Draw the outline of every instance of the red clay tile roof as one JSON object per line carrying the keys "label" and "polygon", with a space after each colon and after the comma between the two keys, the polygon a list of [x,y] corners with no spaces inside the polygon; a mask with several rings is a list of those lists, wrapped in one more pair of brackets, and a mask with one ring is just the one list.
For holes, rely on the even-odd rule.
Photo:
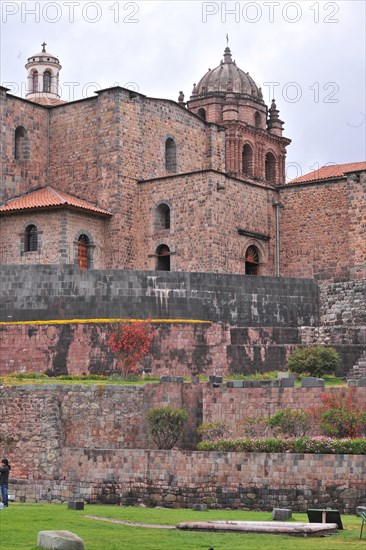
{"label": "red clay tile roof", "polygon": [[286,183],[286,185],[290,185],[296,183],[303,183],[329,179],[336,178],[340,178],[344,177],[347,172],[351,172],[355,171],[366,170],[366,161],[358,162],[345,164],[341,164],[327,165],[319,168],[319,169],[294,179]]}
{"label": "red clay tile roof", "polygon": [[28,100],[41,105],[48,106],[52,106],[65,104],[66,102],[58,98],[51,98],[43,96],[40,94],[35,97],[31,98],[25,98],[28,99]]}
{"label": "red clay tile roof", "polygon": [[0,207],[0,214],[4,213],[28,210],[53,208],[58,207],[69,207],[80,210],[84,210],[90,213],[105,216],[111,216],[111,213],[103,209],[97,207],[86,201],[56,190],[49,186],[47,187],[41,188],[14,199],[10,199],[6,204]]}

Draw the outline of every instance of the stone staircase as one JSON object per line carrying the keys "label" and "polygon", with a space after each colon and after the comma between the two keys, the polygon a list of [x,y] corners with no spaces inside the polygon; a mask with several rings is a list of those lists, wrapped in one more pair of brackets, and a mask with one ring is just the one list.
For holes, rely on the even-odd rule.
{"label": "stone staircase", "polygon": [[349,372],[347,376],[347,379],[358,379],[366,377],[366,351],[364,351],[356,363]]}

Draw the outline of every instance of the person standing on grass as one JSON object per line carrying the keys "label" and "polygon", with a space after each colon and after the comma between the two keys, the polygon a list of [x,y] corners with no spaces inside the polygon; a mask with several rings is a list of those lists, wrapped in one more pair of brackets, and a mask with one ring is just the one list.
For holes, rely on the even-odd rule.
{"label": "person standing on grass", "polygon": [[0,473],[0,483],[2,500],[4,507],[8,507],[8,488],[9,472],[11,468],[11,467],[8,460],[9,459],[3,458],[1,462]]}

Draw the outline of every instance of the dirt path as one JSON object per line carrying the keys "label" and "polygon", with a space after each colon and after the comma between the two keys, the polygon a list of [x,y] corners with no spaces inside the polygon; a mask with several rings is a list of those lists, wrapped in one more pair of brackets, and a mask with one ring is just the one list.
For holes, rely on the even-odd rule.
{"label": "dirt path", "polygon": [[96,516],[89,515],[85,515],[82,517],[99,521],[104,521],[113,523],[126,525],[136,527],[148,528],[161,529],[165,529],[174,530],[177,528],[173,525],[167,525],[149,524],[133,522],[115,519]]}

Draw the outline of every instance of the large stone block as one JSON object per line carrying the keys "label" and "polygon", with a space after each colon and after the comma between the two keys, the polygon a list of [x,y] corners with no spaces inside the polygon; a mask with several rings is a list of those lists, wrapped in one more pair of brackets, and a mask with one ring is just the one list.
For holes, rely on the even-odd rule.
{"label": "large stone block", "polygon": [[288,509],[274,508],[272,511],[272,519],[278,521],[286,521],[292,517],[292,510]]}
{"label": "large stone block", "polygon": [[312,377],[303,377],[301,381],[301,387],[320,387],[324,388],[325,387],[325,383],[324,379],[320,378]]}
{"label": "large stone block", "polygon": [[38,547],[50,550],[84,550],[84,543],[82,539],[75,534],[69,531],[65,530],[51,530],[49,531],[42,531],[38,532],[38,536],[37,543]]}

